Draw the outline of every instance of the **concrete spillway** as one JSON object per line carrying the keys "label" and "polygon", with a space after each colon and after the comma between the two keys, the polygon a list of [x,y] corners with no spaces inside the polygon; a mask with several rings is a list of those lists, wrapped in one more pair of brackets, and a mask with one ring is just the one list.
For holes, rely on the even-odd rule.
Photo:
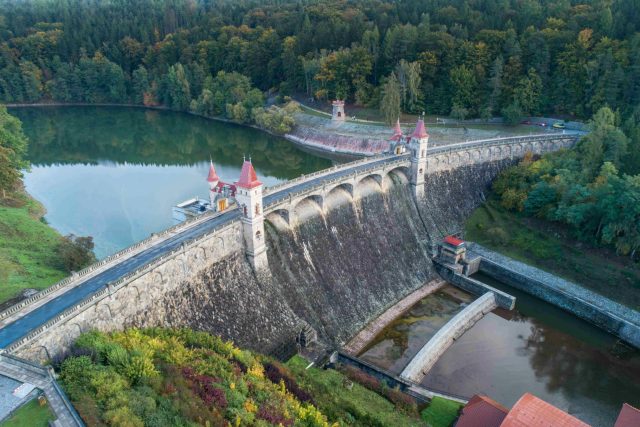
{"label": "concrete spillway", "polygon": [[493,310],[497,307],[497,301],[494,293],[488,292],[477,299],[454,317],[432,337],[409,363],[402,372],[400,376],[405,379],[419,383],[441,356],[453,343],[458,338],[471,327],[487,313]]}

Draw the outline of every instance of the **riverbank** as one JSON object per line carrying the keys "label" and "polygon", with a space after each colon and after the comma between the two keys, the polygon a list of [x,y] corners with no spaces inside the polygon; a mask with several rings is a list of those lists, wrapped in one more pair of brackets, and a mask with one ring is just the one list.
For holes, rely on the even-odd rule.
{"label": "riverbank", "polygon": [[31,288],[41,290],[66,277],[68,273],[63,269],[61,261],[56,251],[61,239],[61,235],[43,221],[45,210],[41,204],[22,190],[0,200],[0,309],[5,308],[21,299],[19,295],[22,290]]}
{"label": "riverbank", "polygon": [[509,212],[503,209],[495,199],[490,199],[470,215],[465,227],[465,239],[478,243],[490,249],[573,282],[578,283],[588,289],[636,310],[640,309],[640,266],[626,257],[617,256],[613,251],[605,248],[594,248],[573,238],[568,230],[559,225]]}

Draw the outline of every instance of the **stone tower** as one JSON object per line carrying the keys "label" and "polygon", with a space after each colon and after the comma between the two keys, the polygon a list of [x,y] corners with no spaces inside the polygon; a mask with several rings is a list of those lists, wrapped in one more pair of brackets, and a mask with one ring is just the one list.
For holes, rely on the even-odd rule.
{"label": "stone tower", "polygon": [[250,262],[256,271],[268,268],[264,231],[262,184],[259,180],[250,160],[245,160],[242,167],[239,180],[235,183],[236,189],[235,197],[242,210],[242,214],[243,234],[247,249],[246,252]]}
{"label": "stone tower", "polygon": [[212,208],[215,206],[215,194],[214,190],[217,186],[220,181],[215,169],[211,159],[210,164],[207,180],[210,190],[209,192],[210,204]]}
{"label": "stone tower", "polygon": [[332,120],[335,121],[345,121],[346,119],[344,109],[344,101],[342,100],[336,100],[332,102]]}
{"label": "stone tower", "polygon": [[425,189],[424,187],[426,169],[427,167],[427,152],[429,135],[426,130],[423,118],[420,118],[417,123],[416,127],[411,137],[409,147],[411,151],[411,172],[410,183],[416,198],[423,198]]}

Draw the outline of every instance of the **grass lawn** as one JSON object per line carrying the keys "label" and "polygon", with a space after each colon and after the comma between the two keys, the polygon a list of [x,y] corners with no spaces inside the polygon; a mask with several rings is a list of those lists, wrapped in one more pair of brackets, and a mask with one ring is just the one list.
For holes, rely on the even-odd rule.
{"label": "grass lawn", "polygon": [[534,219],[515,213],[510,212],[501,207],[495,199],[490,199],[473,213],[465,225],[465,239],[476,242],[493,250],[567,279],[634,309],[640,309],[640,265],[632,262],[629,258],[617,256],[613,251],[603,248],[593,248],[574,239],[568,229],[557,224],[542,220]]}
{"label": "grass lawn", "polygon": [[40,406],[38,399],[33,399],[18,409],[11,417],[0,424],[0,427],[47,427],[49,420],[53,420],[54,416],[48,405]]}
{"label": "grass lawn", "polygon": [[40,220],[43,214],[43,208],[39,203],[25,194],[16,194],[11,201],[0,205],[0,304],[16,296],[21,289],[28,288],[43,289],[64,278],[67,274],[60,265],[55,250],[61,237],[56,231]]}
{"label": "grass lawn", "polygon": [[431,427],[450,427],[457,417],[460,409],[464,405],[454,401],[439,397],[434,397],[428,407],[421,412],[421,415],[424,421]]}
{"label": "grass lawn", "polygon": [[425,426],[424,420],[399,412],[392,403],[385,398],[355,383],[351,389],[344,387],[346,377],[338,371],[330,369],[323,370],[315,367],[305,370],[308,362],[300,356],[295,356],[286,363],[294,374],[299,385],[312,394],[318,408],[331,420],[338,421],[343,425],[362,426]]}

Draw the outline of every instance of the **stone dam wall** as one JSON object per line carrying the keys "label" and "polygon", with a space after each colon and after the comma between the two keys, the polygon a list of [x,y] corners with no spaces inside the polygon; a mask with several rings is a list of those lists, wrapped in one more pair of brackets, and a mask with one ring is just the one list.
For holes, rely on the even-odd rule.
{"label": "stone dam wall", "polygon": [[321,207],[311,196],[294,206],[289,223],[275,212],[267,216],[265,227],[270,270],[257,275],[247,262],[240,221],[235,222],[136,272],[124,281],[101,291],[73,311],[47,323],[10,351],[33,360],[44,360],[64,353],[79,334],[93,328],[107,332],[130,326],[144,327],[157,326],[189,327],[210,332],[235,341],[238,345],[265,353],[277,353],[279,348],[292,344],[298,331],[311,326],[325,344],[342,345],[367,324],[395,303],[431,280],[440,279],[429,257],[430,243],[445,234],[459,230],[466,216],[483,201],[483,191],[495,176],[510,161],[493,161],[427,174],[426,199],[416,205],[404,173],[390,174],[380,181],[366,177],[351,191],[339,186],[326,195]]}

